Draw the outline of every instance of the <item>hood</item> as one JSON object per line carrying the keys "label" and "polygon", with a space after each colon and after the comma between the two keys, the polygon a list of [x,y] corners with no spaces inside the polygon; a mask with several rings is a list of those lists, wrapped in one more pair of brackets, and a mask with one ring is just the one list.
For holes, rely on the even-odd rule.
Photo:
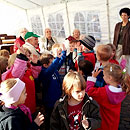
{"label": "hood", "polygon": [[107,85],[105,86],[108,98],[111,104],[117,104],[122,102],[126,96],[126,93],[122,91],[122,90],[121,86],[120,88],[116,88],[116,87],[109,85]]}
{"label": "hood", "polygon": [[5,108],[4,106],[0,106],[0,122],[1,122],[8,118],[9,117],[14,115],[15,116],[19,115],[20,117],[21,110],[18,108],[14,110],[14,109]]}

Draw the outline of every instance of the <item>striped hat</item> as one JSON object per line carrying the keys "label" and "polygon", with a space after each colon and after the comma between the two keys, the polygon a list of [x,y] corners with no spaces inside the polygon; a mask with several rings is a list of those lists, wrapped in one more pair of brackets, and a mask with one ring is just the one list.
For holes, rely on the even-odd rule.
{"label": "striped hat", "polygon": [[85,36],[80,40],[79,41],[86,47],[90,50],[94,50],[93,49],[95,46],[96,41],[94,37],[89,35],[86,36]]}

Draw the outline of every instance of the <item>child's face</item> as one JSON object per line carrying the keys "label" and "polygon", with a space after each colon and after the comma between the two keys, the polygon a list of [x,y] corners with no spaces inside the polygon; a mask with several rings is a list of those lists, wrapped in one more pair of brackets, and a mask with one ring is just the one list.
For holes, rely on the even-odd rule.
{"label": "child's face", "polygon": [[113,58],[115,56],[116,52],[114,49],[112,52],[111,58]]}
{"label": "child's face", "polygon": [[27,96],[26,89],[26,87],[25,87],[22,92],[20,97],[18,101],[18,105],[23,104],[24,104]]}
{"label": "child's face", "polygon": [[80,102],[82,101],[85,95],[85,89],[83,90],[79,89],[81,88],[74,87],[71,91],[71,95],[73,99],[74,100]]}
{"label": "child's face", "polygon": [[73,52],[75,47],[75,45],[71,43],[69,44],[70,52]]}
{"label": "child's face", "polygon": [[111,80],[110,75],[107,75],[109,74],[104,71],[103,72],[103,76],[104,74],[103,78],[106,83],[109,84]]}

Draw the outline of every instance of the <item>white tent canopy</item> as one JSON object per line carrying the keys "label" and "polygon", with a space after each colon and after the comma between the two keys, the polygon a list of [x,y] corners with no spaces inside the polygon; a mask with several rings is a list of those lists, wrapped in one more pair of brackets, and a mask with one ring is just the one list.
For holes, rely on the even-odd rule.
{"label": "white tent canopy", "polygon": [[53,35],[57,37],[60,41],[62,41],[67,37],[72,34],[74,28],[78,28],[81,32],[81,34],[89,34],[94,36],[99,43],[111,43],[113,40],[113,34],[114,28],[116,23],[120,21],[119,10],[122,8],[126,7],[130,7],[130,3],[129,0],[125,0],[121,1],[117,0],[90,0],[92,1],[84,0],[0,0],[0,8],[1,14],[0,29],[1,27],[0,33],[14,34],[16,35],[18,30],[22,27],[24,27],[28,28],[28,30],[32,31],[40,35],[44,35],[44,29],[47,27],[51,28],[52,30]]}

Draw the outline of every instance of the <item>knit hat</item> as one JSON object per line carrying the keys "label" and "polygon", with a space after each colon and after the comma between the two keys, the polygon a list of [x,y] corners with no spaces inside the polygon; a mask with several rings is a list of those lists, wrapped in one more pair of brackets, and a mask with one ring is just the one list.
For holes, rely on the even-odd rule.
{"label": "knit hat", "polygon": [[85,36],[80,40],[79,41],[86,47],[90,50],[94,50],[93,49],[95,46],[96,41],[94,37],[89,35],[86,36]]}
{"label": "knit hat", "polygon": [[31,37],[41,37],[39,36],[38,35],[33,33],[34,32],[27,32],[24,37],[25,39],[25,40]]}
{"label": "knit hat", "polygon": [[74,38],[75,37],[70,36],[64,40],[69,40],[70,42],[74,42],[79,41]]}

